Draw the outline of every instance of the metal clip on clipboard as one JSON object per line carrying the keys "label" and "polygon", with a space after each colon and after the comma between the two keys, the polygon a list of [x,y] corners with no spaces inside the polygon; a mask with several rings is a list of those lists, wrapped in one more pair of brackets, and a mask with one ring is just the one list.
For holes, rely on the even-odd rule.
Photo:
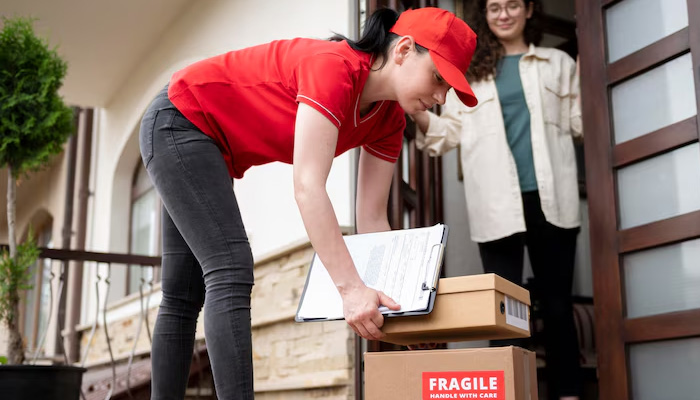
{"label": "metal clip on clipboard", "polygon": [[[433,255],[436,254],[437,259],[435,265],[440,265],[443,254],[444,244],[442,243],[437,243],[431,247],[428,259],[425,265],[425,270],[423,282],[421,288],[422,291],[434,291],[437,289],[437,285],[439,277],[440,268],[435,268],[435,271],[432,282],[431,281],[432,286],[428,286],[428,270],[430,265],[431,265],[430,261],[434,259]],[[423,293],[422,292],[419,298],[422,298]]]}

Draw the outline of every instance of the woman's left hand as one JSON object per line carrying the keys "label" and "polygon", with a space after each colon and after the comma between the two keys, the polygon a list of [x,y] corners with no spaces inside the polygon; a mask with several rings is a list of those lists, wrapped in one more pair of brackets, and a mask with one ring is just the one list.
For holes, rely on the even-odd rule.
{"label": "woman's left hand", "polygon": [[369,340],[379,340],[386,335],[380,330],[383,325],[384,319],[383,315],[379,311],[379,306],[383,305],[394,311],[398,311],[401,307],[395,301],[381,291],[375,290],[364,285],[361,285],[341,293],[345,320],[358,335]]}

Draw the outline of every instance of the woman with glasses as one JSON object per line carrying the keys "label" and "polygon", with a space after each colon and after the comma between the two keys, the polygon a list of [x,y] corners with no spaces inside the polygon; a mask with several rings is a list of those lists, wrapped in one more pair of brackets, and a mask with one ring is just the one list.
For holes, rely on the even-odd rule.
{"label": "woman with glasses", "polygon": [[468,215],[472,239],[478,243],[485,272],[497,274],[518,284],[522,282],[523,258],[526,245],[541,297],[549,399],[577,399],[580,394],[580,371],[578,346],[573,317],[571,294],[577,236],[580,224],[577,172],[573,138],[582,134],[576,61],[558,49],[537,47],[543,34],[536,24],[541,7],[538,1],[508,0],[480,0],[476,24],[478,43],[467,77],[480,103],[474,107],[464,106],[453,92],[449,92],[440,117],[425,111],[411,115],[422,131],[417,138],[417,146],[436,156],[460,145]]}

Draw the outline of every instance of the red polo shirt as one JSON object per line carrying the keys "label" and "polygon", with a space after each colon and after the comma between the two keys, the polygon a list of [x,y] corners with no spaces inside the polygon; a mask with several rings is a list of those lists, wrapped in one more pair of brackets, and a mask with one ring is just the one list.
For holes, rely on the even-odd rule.
{"label": "red polo shirt", "polygon": [[277,161],[292,164],[295,120],[299,101],[307,104],[320,112],[339,129],[336,156],[361,145],[371,154],[386,161],[395,162],[400,154],[405,120],[404,114],[398,103],[391,101],[378,102],[362,117],[359,113],[360,96],[370,71],[371,55],[353,50],[345,41],[336,42],[308,39],[294,39],[278,41],[230,52],[195,63],[177,72],[172,76],[169,87],[169,98],[184,116],[217,142],[227,163],[231,177],[239,178],[252,166]]}

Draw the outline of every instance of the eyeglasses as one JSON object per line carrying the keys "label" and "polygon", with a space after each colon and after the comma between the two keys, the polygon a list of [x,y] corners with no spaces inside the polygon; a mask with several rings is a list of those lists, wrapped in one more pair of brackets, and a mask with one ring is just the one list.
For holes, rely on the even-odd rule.
{"label": "eyeglasses", "polygon": [[495,19],[500,16],[502,11],[505,10],[507,15],[510,17],[516,16],[520,12],[523,7],[522,2],[518,1],[508,1],[504,6],[497,3],[493,3],[486,8],[486,14],[487,18],[491,19]]}

